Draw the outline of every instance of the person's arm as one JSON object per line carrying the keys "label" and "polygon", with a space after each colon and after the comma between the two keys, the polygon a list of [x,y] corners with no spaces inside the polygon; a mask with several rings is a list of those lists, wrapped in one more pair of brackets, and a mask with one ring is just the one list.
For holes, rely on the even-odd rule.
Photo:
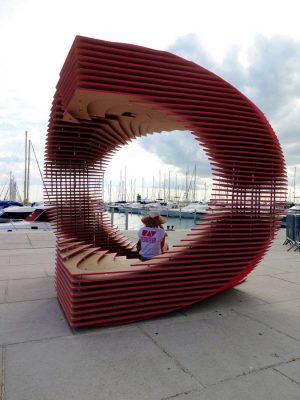
{"label": "person's arm", "polygon": [[140,252],[141,248],[141,238],[140,231],[142,230],[139,230],[138,233],[138,242],[136,244],[136,248],[138,253]]}
{"label": "person's arm", "polygon": [[167,235],[166,232],[161,242],[161,252],[163,253],[167,251],[168,249],[169,251],[169,247],[167,241]]}

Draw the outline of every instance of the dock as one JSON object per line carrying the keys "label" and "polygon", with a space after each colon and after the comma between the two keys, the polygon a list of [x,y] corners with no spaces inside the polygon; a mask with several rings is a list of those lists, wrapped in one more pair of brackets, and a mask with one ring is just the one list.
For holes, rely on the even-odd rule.
{"label": "dock", "polygon": [[[285,230],[281,229],[268,253],[256,268],[243,283],[207,300],[174,313],[128,325],[104,328],[71,329],[57,301],[54,284],[55,262],[55,238],[52,232],[16,232],[0,233],[0,314],[1,400],[212,400],[300,400],[300,252],[284,246]],[[187,231],[168,231],[170,245],[178,243]],[[137,231],[127,231],[126,235],[133,240],[137,240]]]}

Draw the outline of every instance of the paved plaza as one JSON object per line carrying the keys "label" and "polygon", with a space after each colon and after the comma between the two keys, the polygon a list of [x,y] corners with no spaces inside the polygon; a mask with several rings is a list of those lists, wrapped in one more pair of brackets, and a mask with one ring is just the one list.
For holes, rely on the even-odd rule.
{"label": "paved plaza", "polygon": [[[267,255],[246,281],[238,286],[208,300],[175,313],[129,325],[107,328],[70,329],[56,298],[54,285],[55,239],[51,232],[31,232],[27,233],[9,232],[0,234],[0,316],[1,400],[249,400],[300,400],[300,252],[287,251],[288,247],[283,245],[286,231],[281,230]],[[176,243],[184,235],[184,231],[169,232],[169,243]],[[128,231],[128,236],[136,239],[136,232]]]}

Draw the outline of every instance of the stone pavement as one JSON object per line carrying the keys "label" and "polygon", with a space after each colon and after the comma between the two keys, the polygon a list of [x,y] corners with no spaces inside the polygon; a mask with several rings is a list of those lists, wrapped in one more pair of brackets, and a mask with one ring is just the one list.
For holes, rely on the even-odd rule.
{"label": "stone pavement", "polygon": [[[9,233],[0,233],[0,316],[1,400],[241,400],[300,400],[300,254],[283,246],[285,231],[282,230],[265,258],[244,283],[206,301],[172,314],[129,325],[109,328],[70,329],[56,300],[54,286],[54,252],[55,240],[51,232]],[[178,241],[184,231],[169,232],[170,243]],[[128,232],[128,236],[136,238],[136,232]]]}

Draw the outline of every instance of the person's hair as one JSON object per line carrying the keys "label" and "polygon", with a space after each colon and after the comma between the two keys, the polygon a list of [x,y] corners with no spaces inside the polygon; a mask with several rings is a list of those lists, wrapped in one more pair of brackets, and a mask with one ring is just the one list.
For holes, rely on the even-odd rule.
{"label": "person's hair", "polygon": [[144,224],[148,227],[154,227],[152,228],[158,227],[162,224],[161,223],[160,219],[155,217],[156,218],[149,218],[151,217],[147,218],[147,220],[145,220]]}

